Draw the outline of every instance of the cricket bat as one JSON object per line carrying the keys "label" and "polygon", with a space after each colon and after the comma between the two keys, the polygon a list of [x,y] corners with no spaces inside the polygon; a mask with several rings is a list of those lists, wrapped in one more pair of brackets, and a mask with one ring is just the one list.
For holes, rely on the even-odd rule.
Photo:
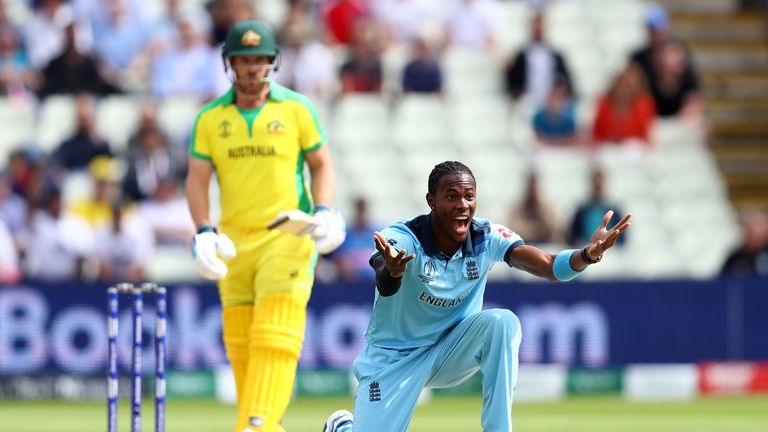
{"label": "cricket bat", "polygon": [[278,213],[274,220],[267,225],[267,229],[271,230],[276,229],[288,233],[301,236],[301,235],[312,234],[319,226],[319,221],[313,216],[299,210],[291,210]]}

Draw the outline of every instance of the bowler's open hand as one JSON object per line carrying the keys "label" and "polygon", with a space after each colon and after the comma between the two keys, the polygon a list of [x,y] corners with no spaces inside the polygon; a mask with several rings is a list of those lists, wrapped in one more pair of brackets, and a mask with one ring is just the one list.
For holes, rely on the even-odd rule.
{"label": "bowler's open hand", "polygon": [[613,246],[616,241],[626,229],[630,227],[630,223],[631,213],[625,216],[610,230],[606,229],[607,225],[613,216],[614,212],[610,209],[604,216],[600,226],[595,231],[592,235],[586,251],[587,256],[591,259],[597,259],[602,256],[605,251]]}
{"label": "bowler's open hand", "polygon": [[381,254],[384,257],[387,269],[391,276],[395,278],[401,278],[407,269],[407,263],[415,258],[415,254],[406,255],[406,251],[404,248],[398,252],[393,246],[389,244],[385,236],[378,232],[374,232],[374,240],[376,248]]}

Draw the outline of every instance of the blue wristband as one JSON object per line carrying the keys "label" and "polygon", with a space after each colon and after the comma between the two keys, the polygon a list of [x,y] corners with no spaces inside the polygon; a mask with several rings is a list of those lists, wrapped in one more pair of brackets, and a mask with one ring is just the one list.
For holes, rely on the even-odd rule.
{"label": "blue wristband", "polygon": [[329,211],[330,209],[330,208],[324,205],[316,205],[314,209],[314,213],[316,213],[322,210]]}
{"label": "blue wristband", "polygon": [[556,255],[553,265],[553,276],[559,281],[569,281],[578,276],[581,272],[573,269],[570,263],[570,259],[573,253],[578,253],[579,249],[571,249],[569,250],[563,250]]}
{"label": "blue wristband", "polygon": [[201,234],[203,233],[210,232],[217,233],[217,232],[216,228],[212,225],[208,224],[201,224],[197,231],[197,234]]}

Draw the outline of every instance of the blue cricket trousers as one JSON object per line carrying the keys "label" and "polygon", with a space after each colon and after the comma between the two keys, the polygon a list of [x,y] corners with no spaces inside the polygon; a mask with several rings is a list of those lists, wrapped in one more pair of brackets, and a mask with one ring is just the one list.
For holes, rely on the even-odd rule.
{"label": "blue cricket trousers", "polygon": [[360,383],[355,397],[354,420],[354,432],[406,432],[418,397],[423,388],[441,388],[454,386],[466,380],[479,370],[482,374],[483,400],[481,423],[483,432],[512,432],[511,410],[518,369],[518,355],[521,338],[520,320],[510,311],[503,309],[489,309],[468,317],[447,333],[434,345],[407,350],[387,349],[368,345],[354,362],[354,372]]}

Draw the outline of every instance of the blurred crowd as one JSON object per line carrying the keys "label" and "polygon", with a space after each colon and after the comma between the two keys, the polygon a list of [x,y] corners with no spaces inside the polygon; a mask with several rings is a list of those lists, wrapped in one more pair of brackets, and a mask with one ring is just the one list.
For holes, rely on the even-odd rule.
{"label": "blurred crowd", "polygon": [[[186,141],[169,136],[158,124],[156,106],[169,98],[181,95],[202,103],[226,91],[232,83],[222,67],[221,46],[225,33],[234,22],[251,17],[266,19],[276,28],[282,49],[280,68],[272,78],[324,104],[350,93],[369,93],[397,97],[406,93],[443,94],[444,80],[441,57],[450,48],[461,47],[505,59],[499,69],[510,101],[523,99],[533,108],[530,122],[541,146],[569,146],[634,145],[644,149],[653,145],[648,133],[655,118],[675,118],[706,131],[698,80],[685,44],[669,36],[670,17],[661,7],[649,7],[646,17],[647,44],[631,56],[596,102],[594,121],[585,125],[578,121],[575,106],[578,100],[567,61],[546,39],[546,16],[548,1],[528,1],[533,11],[528,42],[518,52],[500,53],[497,36],[504,23],[498,9],[501,0],[284,0],[279,20],[258,7],[268,1],[248,0],[15,0],[0,0],[0,92],[7,101],[20,107],[37,107],[54,94],[75,96],[77,130],[48,153],[31,143],[13,150],[0,171],[0,283],[16,282],[24,277],[61,281],[83,280],[140,281],[156,247],[187,248],[195,229],[187,212],[182,186],[186,166]],[[525,198],[506,221],[530,243],[561,242],[583,244],[607,207],[620,210],[602,198],[602,173],[593,172],[591,199],[580,206],[570,223],[557,220],[537,192],[536,173],[531,171]],[[351,230],[344,246],[323,264],[333,266],[332,274],[349,281],[372,277],[367,261],[371,248],[371,232],[378,227],[369,220],[364,196],[355,202],[355,214],[347,216]],[[143,98],[141,120],[124,150],[116,150],[95,125],[96,107],[101,97],[113,94],[137,95]],[[765,260],[768,229],[751,229],[745,251],[726,267],[748,268],[742,262]],[[398,83],[386,85],[383,57],[390,51],[405,48],[409,54]],[[74,198],[63,196],[68,182],[87,185],[87,191]],[[7,14],[9,4],[25,13]],[[745,225],[758,226],[753,215]]]}

